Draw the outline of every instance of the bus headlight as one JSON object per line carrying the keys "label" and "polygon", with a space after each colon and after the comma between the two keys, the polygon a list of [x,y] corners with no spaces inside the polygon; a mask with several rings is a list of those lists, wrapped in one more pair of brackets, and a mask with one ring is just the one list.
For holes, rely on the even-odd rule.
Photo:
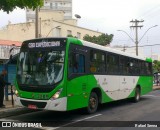
{"label": "bus headlight", "polygon": [[51,100],[55,100],[55,99],[59,98],[60,95],[62,91],[62,88],[60,89],[52,96]]}
{"label": "bus headlight", "polygon": [[16,92],[14,92],[17,97],[19,97],[19,94],[17,90],[14,91]]}

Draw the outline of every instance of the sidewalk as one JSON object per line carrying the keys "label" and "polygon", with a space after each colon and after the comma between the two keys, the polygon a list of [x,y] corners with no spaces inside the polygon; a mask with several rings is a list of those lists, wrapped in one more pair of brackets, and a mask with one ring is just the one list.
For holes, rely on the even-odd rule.
{"label": "sidewalk", "polygon": [[[12,101],[10,97],[9,99],[11,100],[8,101],[4,100],[4,105],[7,107],[3,108],[0,108],[0,118],[4,118],[5,117],[17,115],[27,113],[35,111],[27,108],[25,108],[12,105]],[[154,85],[153,88],[153,90],[160,90],[160,86],[158,86]]]}
{"label": "sidewalk", "polygon": [[9,96],[9,100],[8,101],[4,100],[4,102],[3,102],[5,106],[5,108],[0,108],[0,118],[2,118],[12,116],[23,114],[32,112],[35,111],[27,108],[26,108],[13,105],[12,106],[12,101],[10,97]]}
{"label": "sidewalk", "polygon": [[153,90],[159,90],[160,88],[160,86],[154,85],[153,88]]}
{"label": "sidewalk", "polygon": [[[3,103],[5,106],[5,108],[1,108],[0,111],[4,109],[16,108],[18,107],[14,106],[14,100],[13,103],[12,105],[12,98],[10,94],[8,97],[8,99],[7,101],[4,96],[4,100]],[[13,98],[14,99],[14,95]]]}

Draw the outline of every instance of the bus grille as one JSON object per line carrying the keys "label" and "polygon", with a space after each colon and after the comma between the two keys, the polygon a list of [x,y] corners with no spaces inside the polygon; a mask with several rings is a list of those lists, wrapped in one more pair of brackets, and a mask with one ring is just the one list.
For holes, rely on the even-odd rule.
{"label": "bus grille", "polygon": [[45,107],[47,103],[46,102],[42,102],[28,101],[20,99],[22,100],[20,100],[22,104],[23,105],[27,107],[29,106],[27,105],[34,105],[38,107],[36,108],[45,108]]}

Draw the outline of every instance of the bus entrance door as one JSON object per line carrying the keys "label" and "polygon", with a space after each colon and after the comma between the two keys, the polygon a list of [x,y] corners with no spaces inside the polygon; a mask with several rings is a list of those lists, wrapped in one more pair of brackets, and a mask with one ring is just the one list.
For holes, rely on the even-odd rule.
{"label": "bus entrance door", "polygon": [[69,69],[68,67],[69,75],[69,79],[67,85],[67,92],[68,102],[67,100],[68,107],[67,105],[69,111],[70,110],[79,108],[86,107],[88,103],[87,98],[88,100],[86,90],[87,89],[88,75],[86,75],[86,61],[85,63],[86,55],[86,51],[82,49],[78,49],[77,45],[76,48],[76,52],[74,45],[71,49],[69,56]]}

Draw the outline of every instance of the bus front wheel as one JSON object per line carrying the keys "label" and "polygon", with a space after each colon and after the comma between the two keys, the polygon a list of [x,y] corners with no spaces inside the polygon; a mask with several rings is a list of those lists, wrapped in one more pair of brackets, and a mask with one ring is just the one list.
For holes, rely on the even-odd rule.
{"label": "bus front wheel", "polygon": [[96,93],[95,92],[91,92],[88,103],[87,112],[88,113],[90,114],[96,112],[98,107],[98,97]]}

